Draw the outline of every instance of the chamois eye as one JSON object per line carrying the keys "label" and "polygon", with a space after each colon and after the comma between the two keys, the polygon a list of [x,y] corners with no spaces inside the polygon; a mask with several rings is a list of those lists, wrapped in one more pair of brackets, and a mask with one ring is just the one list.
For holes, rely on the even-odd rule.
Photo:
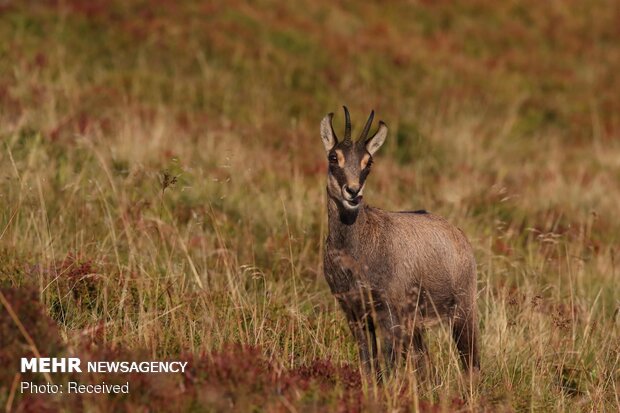
{"label": "chamois eye", "polygon": [[328,159],[330,163],[336,163],[338,162],[338,158],[336,154],[334,153],[333,153],[329,155]]}

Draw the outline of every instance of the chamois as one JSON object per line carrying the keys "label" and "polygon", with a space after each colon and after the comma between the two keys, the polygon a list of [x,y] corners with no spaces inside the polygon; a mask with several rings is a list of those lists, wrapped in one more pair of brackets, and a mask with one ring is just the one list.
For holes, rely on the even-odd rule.
{"label": "chamois", "polygon": [[351,123],[348,109],[344,106],[345,118],[344,139],[338,140],[332,125],[333,113],[329,113],[322,121],[320,129],[328,160],[327,193],[328,227],[324,258],[324,274],[331,290],[343,310],[352,333],[358,345],[361,362],[366,368],[382,374],[378,354],[380,345],[388,372],[413,349],[417,367],[423,369],[424,365],[418,361],[428,358],[423,338],[423,328],[441,321],[448,322],[464,368],[468,373],[479,369],[478,334],[476,299],[476,264],[471,245],[462,231],[442,218],[422,210],[397,212],[384,211],[364,204],[363,193],[373,160],[373,156],[385,141],[388,131],[387,125],[380,120],[378,130],[368,138],[374,115],[372,111],[359,138],[354,143],[351,138]]}

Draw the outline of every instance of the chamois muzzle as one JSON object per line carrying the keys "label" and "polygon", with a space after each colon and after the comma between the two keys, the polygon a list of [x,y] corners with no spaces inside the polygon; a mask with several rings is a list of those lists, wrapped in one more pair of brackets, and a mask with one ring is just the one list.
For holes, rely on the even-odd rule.
{"label": "chamois muzzle", "polygon": [[356,197],[360,191],[360,189],[361,189],[359,185],[349,186],[345,184],[343,188],[347,195],[348,195],[349,199],[352,199]]}
{"label": "chamois muzzle", "polygon": [[342,189],[343,189],[343,200],[346,206],[350,208],[357,208],[360,204],[363,198],[361,194],[361,187],[358,185],[354,185],[350,186],[345,184]]}

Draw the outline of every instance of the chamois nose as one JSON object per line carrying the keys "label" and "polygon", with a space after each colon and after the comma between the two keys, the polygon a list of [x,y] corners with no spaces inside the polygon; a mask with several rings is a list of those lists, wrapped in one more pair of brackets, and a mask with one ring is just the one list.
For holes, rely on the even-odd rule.
{"label": "chamois nose", "polygon": [[345,184],[344,187],[344,189],[348,195],[352,198],[355,198],[358,194],[360,190],[360,186],[358,185],[352,185],[350,186]]}

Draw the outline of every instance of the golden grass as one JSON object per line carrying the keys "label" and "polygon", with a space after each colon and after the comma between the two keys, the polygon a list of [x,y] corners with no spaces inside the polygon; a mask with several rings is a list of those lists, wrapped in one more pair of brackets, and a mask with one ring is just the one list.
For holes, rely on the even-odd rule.
{"label": "golden grass", "polygon": [[[479,270],[479,308],[481,315],[482,372],[477,383],[463,379],[447,333],[441,327],[427,335],[432,351],[431,378],[416,384],[409,366],[381,387],[364,385],[365,408],[398,409],[406,397],[414,411],[436,402],[442,410],[454,410],[453,398],[465,401],[462,410],[613,411],[620,409],[620,293],[617,207],[620,203],[620,132],[617,67],[620,57],[617,28],[610,16],[619,8],[612,2],[600,2],[584,11],[579,2],[523,6],[479,1],[478,6],[405,4],[335,5],[301,3],[296,7],[236,3],[232,7],[159,4],[143,15],[119,3],[108,8],[69,2],[60,6],[9,6],[0,16],[4,22],[0,87],[0,206],[0,284],[7,287],[34,285],[68,348],[86,340],[124,349],[145,349],[155,358],[215,351],[235,342],[259,347],[268,359],[288,370],[322,359],[356,365],[356,349],[320,271],[326,227],[324,158],[317,125],[324,113],[349,103],[358,127],[372,106],[391,129],[369,181],[366,200],[385,209],[430,209],[462,227],[475,247]],[[273,409],[326,409],[330,398],[310,407],[302,399],[275,400]],[[9,383],[1,383],[0,401],[6,403]]]}

